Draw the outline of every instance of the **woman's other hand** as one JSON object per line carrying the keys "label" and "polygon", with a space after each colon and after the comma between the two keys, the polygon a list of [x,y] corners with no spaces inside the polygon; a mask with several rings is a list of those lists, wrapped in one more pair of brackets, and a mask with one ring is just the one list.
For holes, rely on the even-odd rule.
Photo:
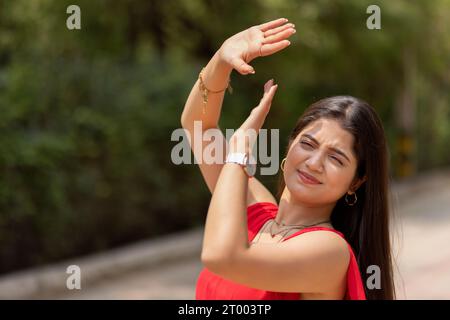
{"label": "woman's other hand", "polygon": [[260,102],[251,112],[247,119],[233,135],[230,139],[230,152],[247,153],[252,153],[253,146],[255,143],[260,130],[265,121],[271,107],[273,98],[279,85],[274,85],[274,80],[270,79],[264,86],[264,94]]}

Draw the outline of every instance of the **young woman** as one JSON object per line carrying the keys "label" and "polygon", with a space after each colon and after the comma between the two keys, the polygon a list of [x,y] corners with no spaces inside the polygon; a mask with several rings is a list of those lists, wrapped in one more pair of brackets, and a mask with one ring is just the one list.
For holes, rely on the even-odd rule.
{"label": "young woman", "polygon": [[[201,258],[205,267],[197,278],[196,299],[395,299],[389,231],[388,196],[388,170],[387,147],[382,125],[374,109],[364,101],[350,96],[340,96],[323,99],[311,105],[298,120],[289,137],[286,153],[281,165],[280,186],[277,200],[256,178],[249,176],[248,159],[252,144],[247,135],[248,130],[260,130],[269,111],[277,87],[271,79],[264,85],[264,94],[258,106],[252,109],[251,114],[231,138],[227,148],[225,137],[221,136],[224,146],[224,160],[221,164],[200,162],[200,170],[212,194],[206,221]],[[217,128],[225,89],[228,85],[230,73],[234,69],[243,75],[255,72],[248,63],[256,58],[270,55],[289,47],[288,38],[295,33],[295,26],[284,19],[277,19],[245,30],[227,39],[201,73],[188,98],[181,119],[182,126],[190,136],[194,129],[194,121],[202,121],[202,130]],[[203,146],[195,146],[195,140],[189,139],[195,156],[198,160],[208,142],[201,142]],[[380,282],[372,281],[376,288],[369,289],[364,278],[369,276],[378,278]]]}

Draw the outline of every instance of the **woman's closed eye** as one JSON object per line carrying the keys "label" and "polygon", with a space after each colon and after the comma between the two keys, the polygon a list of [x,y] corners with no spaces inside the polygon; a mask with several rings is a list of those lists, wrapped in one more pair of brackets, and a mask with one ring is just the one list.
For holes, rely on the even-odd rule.
{"label": "woman's closed eye", "polygon": [[[313,145],[305,141],[301,141],[301,143],[304,147],[306,149],[310,150],[314,148]],[[338,158],[334,156],[330,155],[331,160],[332,159],[340,165],[342,166],[343,164],[343,162]]]}
{"label": "woman's closed eye", "polygon": [[335,156],[331,156],[329,157],[336,161],[342,166],[343,164],[343,162],[336,157]]}
{"label": "woman's closed eye", "polygon": [[308,146],[309,148],[313,148],[313,147],[310,143],[303,141],[301,141],[301,144],[305,146]]}

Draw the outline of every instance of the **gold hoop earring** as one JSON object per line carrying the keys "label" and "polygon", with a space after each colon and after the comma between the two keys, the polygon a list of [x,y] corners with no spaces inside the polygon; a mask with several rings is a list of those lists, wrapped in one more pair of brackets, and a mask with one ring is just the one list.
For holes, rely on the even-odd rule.
{"label": "gold hoop earring", "polygon": [[345,199],[346,203],[350,206],[353,206],[355,203],[356,205],[357,199],[356,193],[353,193],[354,197],[354,201],[350,203],[349,202],[347,196],[352,194],[347,193],[345,197]]}
{"label": "gold hoop earring", "polygon": [[286,159],[285,157],[282,161],[280,166],[282,171],[284,172],[284,166]]}

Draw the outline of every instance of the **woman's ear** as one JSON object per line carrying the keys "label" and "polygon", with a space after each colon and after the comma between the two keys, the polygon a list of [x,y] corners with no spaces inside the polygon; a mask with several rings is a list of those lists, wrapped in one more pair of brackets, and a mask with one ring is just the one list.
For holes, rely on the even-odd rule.
{"label": "woman's ear", "polygon": [[359,179],[355,179],[357,180],[351,185],[350,191],[355,192],[356,192],[357,189],[366,181],[367,181],[367,177],[366,175]]}
{"label": "woman's ear", "polygon": [[364,176],[360,179],[361,183],[361,184],[365,182],[366,180],[367,182],[367,176],[366,175]]}

